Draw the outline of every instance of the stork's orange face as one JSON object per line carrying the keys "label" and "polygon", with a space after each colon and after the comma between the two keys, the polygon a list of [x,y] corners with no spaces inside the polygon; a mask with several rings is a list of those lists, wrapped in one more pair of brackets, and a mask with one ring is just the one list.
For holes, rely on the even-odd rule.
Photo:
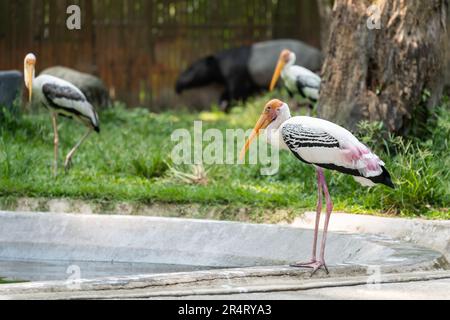
{"label": "stork's orange face", "polygon": [[36,58],[34,54],[30,53],[25,57],[24,62],[24,76],[25,84],[29,91],[29,101],[31,101],[32,97],[32,90],[33,80],[35,72]]}
{"label": "stork's orange face", "polygon": [[287,49],[286,49],[281,52],[279,60],[283,60],[286,63],[288,63],[290,59],[291,55],[291,51]]}
{"label": "stork's orange face", "polygon": [[290,51],[286,49],[281,52],[281,53],[271,82],[270,87],[270,91],[273,91],[277,83],[282,71],[286,64],[290,62],[291,56],[291,51]]}
{"label": "stork's orange face", "polygon": [[246,154],[249,149],[252,142],[261,134],[261,130],[266,129],[278,116],[280,108],[285,104],[277,98],[268,102],[265,107],[262,114],[256,124],[249,138],[246,142],[240,154],[240,160],[243,160]]}

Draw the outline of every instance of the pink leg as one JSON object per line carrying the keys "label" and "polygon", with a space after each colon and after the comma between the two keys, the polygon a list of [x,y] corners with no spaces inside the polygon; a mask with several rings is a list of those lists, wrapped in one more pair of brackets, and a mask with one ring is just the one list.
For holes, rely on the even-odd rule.
{"label": "pink leg", "polygon": [[323,171],[320,167],[317,170],[318,199],[316,211],[315,229],[314,234],[313,246],[312,257],[311,261],[307,262],[299,262],[290,266],[295,267],[307,267],[314,268],[317,263],[316,255],[317,249],[318,234],[320,221],[320,217],[322,208],[322,191],[325,180],[323,175]]}
{"label": "pink leg", "polygon": [[54,130],[54,163],[53,172],[55,177],[57,176],[58,166],[58,148],[59,140],[57,122],[57,115],[52,113],[52,122]]}
{"label": "pink leg", "polygon": [[[331,199],[326,182],[324,177],[323,183],[322,185],[325,196],[326,202],[326,215],[325,222],[322,239],[321,249],[320,254],[320,258],[318,262],[319,266],[317,266],[319,267],[314,269],[313,274],[319,269],[323,267],[328,274],[328,270],[326,266],[325,259],[325,250],[327,237],[327,233],[330,219],[333,208],[332,200]],[[323,177],[323,172],[322,175]]]}

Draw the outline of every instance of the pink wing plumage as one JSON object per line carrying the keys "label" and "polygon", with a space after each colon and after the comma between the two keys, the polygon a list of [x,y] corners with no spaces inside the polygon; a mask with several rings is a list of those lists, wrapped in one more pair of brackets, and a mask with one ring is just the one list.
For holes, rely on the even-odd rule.
{"label": "pink wing plumage", "polygon": [[359,141],[357,145],[350,143],[342,143],[342,153],[345,161],[348,163],[349,167],[352,167],[360,171],[361,174],[365,177],[371,177],[380,175],[382,172],[382,166],[385,165],[376,154],[372,153],[371,150],[361,143]]}

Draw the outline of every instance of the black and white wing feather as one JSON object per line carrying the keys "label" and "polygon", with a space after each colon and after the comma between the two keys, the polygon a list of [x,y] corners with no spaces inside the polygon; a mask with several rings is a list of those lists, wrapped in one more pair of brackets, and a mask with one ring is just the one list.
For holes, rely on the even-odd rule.
{"label": "black and white wing feather", "polygon": [[58,113],[70,117],[75,117],[84,123],[93,127],[97,131],[99,131],[99,125],[98,116],[94,108],[87,100],[83,93],[73,85],[68,82],[58,79],[58,81],[48,81],[42,84],[42,92],[49,106]]}
{"label": "black and white wing feather", "polygon": [[343,128],[329,122],[317,118],[297,117],[286,122],[281,129],[281,136],[283,141],[290,151],[299,159],[304,162],[328,169],[337,171],[354,176],[357,181],[365,185],[373,185],[373,183],[382,183],[393,187],[389,174],[384,167],[384,163],[366,147],[361,143],[349,132]]}
{"label": "black and white wing feather", "polygon": [[298,71],[296,80],[304,87],[308,87],[308,88],[320,90],[321,82],[321,78],[317,75],[309,70],[305,68],[300,67],[299,71]]}
{"label": "black and white wing feather", "polygon": [[299,66],[291,66],[285,73],[283,78],[288,89],[292,91],[298,91],[299,94],[314,101],[318,100],[321,83],[321,78],[317,75],[311,71],[303,67]]}
{"label": "black and white wing feather", "polygon": [[300,151],[300,148],[312,148],[316,147],[325,148],[339,148],[340,146],[339,141],[335,138],[326,132],[316,128],[311,128],[305,127],[299,124],[289,124],[289,123],[282,127],[282,135],[284,141],[291,151],[296,152]]}

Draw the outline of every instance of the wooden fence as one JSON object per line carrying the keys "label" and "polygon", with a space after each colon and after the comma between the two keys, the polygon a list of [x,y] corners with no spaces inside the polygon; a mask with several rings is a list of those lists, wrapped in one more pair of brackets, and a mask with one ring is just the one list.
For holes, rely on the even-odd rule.
{"label": "wooden fence", "polygon": [[[318,11],[314,0],[121,0],[0,0],[0,69],[21,69],[24,55],[28,52],[35,52],[38,56],[38,71],[53,65],[63,65],[100,76],[108,86],[113,97],[133,106],[145,106],[157,110],[180,103],[173,89],[177,75],[195,59],[218,50],[274,38],[296,38],[318,47],[320,42]],[[78,4],[82,11],[82,30],[70,32],[66,27],[66,8],[72,4]]]}

